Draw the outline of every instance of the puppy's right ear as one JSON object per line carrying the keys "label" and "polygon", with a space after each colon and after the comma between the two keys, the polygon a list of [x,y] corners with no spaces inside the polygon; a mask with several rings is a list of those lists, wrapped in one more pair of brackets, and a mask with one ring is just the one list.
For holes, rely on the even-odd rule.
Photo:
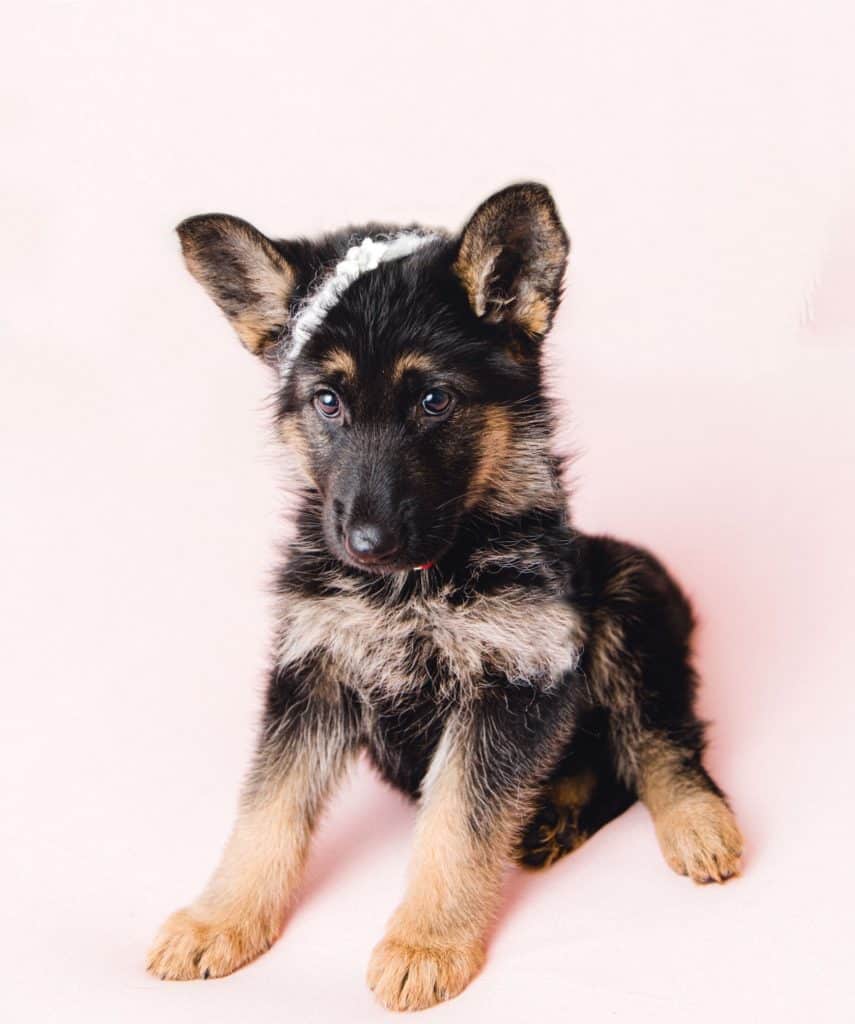
{"label": "puppy's right ear", "polygon": [[510,324],[520,329],[532,340],[539,341],[548,332],[560,300],[561,284],[569,249],[569,241],[549,191],[539,183],[531,182],[510,186],[491,196],[476,210],[463,231],[454,268],[466,292],[471,307],[477,316],[489,322]]}
{"label": "puppy's right ear", "polygon": [[201,284],[229,320],[246,348],[252,353],[263,357],[269,355],[287,323],[289,302],[295,283],[295,272],[273,243],[250,224],[238,218],[223,214],[207,214],[186,219],[177,228],[185,261],[191,273]]}

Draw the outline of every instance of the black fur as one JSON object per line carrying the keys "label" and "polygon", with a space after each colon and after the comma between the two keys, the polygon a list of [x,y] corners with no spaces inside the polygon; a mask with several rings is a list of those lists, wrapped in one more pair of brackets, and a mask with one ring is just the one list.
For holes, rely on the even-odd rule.
{"label": "black fur", "polygon": [[[684,753],[687,772],[695,772],[719,793],[700,765],[704,729],[692,711],[696,680],[689,663],[690,609],[682,593],[650,555],[606,538],[586,538],[571,526],[551,444],[552,418],[539,360],[540,337],[515,321],[513,296],[532,250],[527,212],[543,209],[556,220],[557,259],[562,265],[568,243],[549,196],[534,185],[498,194],[512,199],[512,223],[509,228],[506,197],[494,219],[511,240],[496,260],[489,317],[477,315],[456,268],[464,237],[441,237],[407,258],[386,264],[356,280],[330,312],[278,392],[277,419],[299,419],[311,453],[313,477],[298,514],[298,532],[278,581],[284,597],[338,598],[343,580],[350,579],[367,605],[379,610],[438,595],[450,608],[521,587],[565,600],[581,617],[583,656],[576,670],[551,683],[486,674],[473,707],[503,739],[502,769],[481,755],[473,785],[489,793],[496,784],[519,786],[518,774],[540,785],[587,766],[596,770],[598,784],[579,816],[579,832],[592,832],[635,800],[634,752],[615,750],[648,732],[669,737]],[[423,678],[397,692],[368,696],[346,678],[333,680],[350,702],[371,707],[370,722],[354,713],[350,720],[385,779],[416,798],[446,718],[469,696],[447,691],[428,634],[414,637],[414,662],[424,664]],[[495,511],[489,495],[466,510],[460,500],[476,467],[481,424],[416,419],[413,413],[419,395],[438,381],[453,389],[459,406],[475,411],[491,405],[508,411],[514,431],[533,439],[551,476],[550,486],[510,515]],[[288,313],[292,319],[320,278],[363,236],[387,237],[402,229],[372,222],[330,234],[321,239],[272,242],[296,273]],[[341,545],[342,511],[361,497],[405,536],[401,558],[381,569],[353,564]],[[632,727],[610,708],[610,680],[597,680],[590,653],[596,649],[598,622],[605,614],[620,623],[624,638],[627,678],[636,673]],[[311,408],[311,395],[328,383],[346,403],[347,424],[330,428]],[[389,385],[394,362],[409,353],[428,356],[436,370],[411,372],[397,389]],[[273,673],[264,734],[269,736],[281,715],[280,691],[293,685],[281,667]],[[351,354],[358,369],[354,380],[321,372],[325,355],[337,349]],[[603,594],[609,578],[627,558],[637,563],[634,584],[610,600]],[[274,361],[288,351],[288,330],[270,338],[267,358]],[[547,282],[545,298],[551,315],[560,297],[561,275]],[[508,557],[489,567],[476,564],[484,550],[505,551]],[[215,252],[215,275],[228,275],[232,268]],[[474,215],[490,228],[490,200]],[[433,566],[423,576],[406,569],[427,561]],[[555,745],[552,731],[560,731],[564,744]]]}
{"label": "black fur", "polygon": [[[257,763],[247,791],[249,803],[271,799],[296,763],[314,763],[311,785],[319,794],[347,755],[364,748],[387,782],[419,800],[440,775],[454,795],[455,833],[477,848],[486,878],[508,854],[534,866],[551,863],[643,796],[654,816],[669,863],[699,879],[728,876],[735,868],[702,832],[707,819],[674,825],[674,809],[697,814],[697,800],[722,796],[701,764],[705,730],[694,712],[696,677],[690,662],[691,610],[676,584],[650,554],[614,540],[582,535],[572,524],[552,442],[553,422],[541,368],[541,346],[559,301],[568,243],[552,199],[541,185],[506,189],[481,205],[460,236],[440,235],[404,259],[382,264],[351,283],[277,384],[276,424],[298,456],[304,481],[294,537],[277,577],[281,611]],[[190,220],[178,228],[189,265],[253,351],[275,368],[290,358],[293,320],[325,274],[363,237],[395,234],[389,224],[351,228],[314,241],[270,241],[242,222],[214,215]],[[310,818],[320,797],[303,800]]]}

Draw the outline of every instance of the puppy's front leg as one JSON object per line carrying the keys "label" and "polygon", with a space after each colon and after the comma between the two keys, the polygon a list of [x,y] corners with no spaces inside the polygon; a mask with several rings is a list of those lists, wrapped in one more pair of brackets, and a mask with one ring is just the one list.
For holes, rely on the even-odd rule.
{"label": "puppy's front leg", "polygon": [[459,994],[480,969],[484,961],[486,933],[498,907],[502,877],[530,805],[533,789],[555,762],[561,736],[569,733],[566,708],[546,716],[529,690],[527,699],[502,693],[477,701],[478,706],[449,720],[426,777],[408,888],[404,899],[390,921],[384,938],[373,951],[367,974],[368,983],[383,1006],[396,1010],[419,1010]]}
{"label": "puppy's front leg", "polygon": [[299,883],[313,825],[325,797],[356,747],[359,732],[358,713],[339,689],[318,690],[318,679],[305,671],[300,674],[276,671],[269,684],[266,715],[255,763],[243,796],[237,820],[218,867],[203,893],[191,906],[173,914],[162,927],[149,954],[148,971],[164,979],[183,980],[224,976],[265,952],[278,936],[286,909]]}

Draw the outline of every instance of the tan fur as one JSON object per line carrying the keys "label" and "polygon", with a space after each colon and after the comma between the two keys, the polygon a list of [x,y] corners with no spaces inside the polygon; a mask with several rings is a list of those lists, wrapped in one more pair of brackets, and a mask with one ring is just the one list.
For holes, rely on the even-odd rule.
{"label": "tan fur", "polygon": [[643,754],[640,772],[639,795],[651,812],[660,846],[667,863],[677,873],[689,876],[698,883],[723,882],[740,872],[743,841],[733,815],[723,799],[698,785],[693,776],[685,771],[680,751],[664,740],[654,740],[648,744]]}
{"label": "tan fur", "polygon": [[458,994],[481,968],[485,955],[485,935],[498,903],[503,868],[511,850],[512,836],[506,816],[497,816],[477,837],[468,824],[469,804],[465,789],[462,746],[451,725],[442,738],[426,780],[426,792],[417,830],[409,885],[403,901],[390,922],[385,937],[372,953],[367,975],[370,986],[384,1007],[397,1010],[421,1010]]}
{"label": "tan fur", "polygon": [[487,489],[500,479],[503,463],[507,461],[511,438],[511,419],[508,411],[502,407],[493,405],[484,407],[482,423],[478,432],[481,448],[479,461],[470,481],[465,506],[471,509],[482,500]]}
{"label": "tan fur", "polygon": [[581,626],[575,611],[565,602],[518,586],[499,595],[477,596],[462,606],[451,605],[442,593],[430,598],[415,597],[408,603],[395,608],[377,608],[356,590],[325,597],[310,598],[296,594],[286,594],[281,603],[282,637],[279,650],[280,665],[295,663],[314,652],[323,651],[334,675],[349,679],[359,688],[397,693],[422,686],[431,653],[439,659],[442,677],[459,690],[473,690],[491,669],[513,678],[553,681],[576,665],[580,652]]}
{"label": "tan fur", "polygon": [[424,353],[412,352],[407,352],[397,359],[392,369],[392,384],[398,384],[405,374],[412,371],[420,371],[429,374],[435,371],[435,365],[432,359]]}
{"label": "tan fur", "polygon": [[496,260],[502,251],[498,245],[487,246],[483,238],[472,236],[464,236],[460,252],[453,269],[462,283],[474,312],[480,317],[484,316],[487,308],[486,303],[487,288]]}
{"label": "tan fur", "polygon": [[263,235],[229,218],[208,218],[208,226],[225,241],[246,282],[246,300],[241,309],[234,308],[232,298],[225,299],[220,290],[220,272],[210,262],[205,247],[199,248],[191,229],[180,234],[184,257],[189,270],[226,314],[246,348],[254,354],[260,354],[272,337],[279,332],[287,321],[288,303],[295,284],[295,276],[292,268],[273,245]]}
{"label": "tan fur", "polygon": [[294,461],[296,467],[309,483],[316,486],[307,440],[301,428],[301,424],[298,415],[290,414],[282,419],[279,427],[280,435]]}
{"label": "tan fur", "polygon": [[560,807],[575,808],[581,808],[590,800],[597,782],[596,774],[591,769],[585,769],[576,774],[558,779],[550,788],[550,796],[554,803]]}
{"label": "tan fur", "polygon": [[545,334],[549,326],[550,318],[550,308],[543,296],[533,289],[526,289],[520,296],[515,311],[516,319],[527,333],[533,335],[540,335]]}
{"label": "tan fur", "polygon": [[639,753],[639,794],[654,817],[666,811],[683,798],[694,794],[698,787],[694,779],[683,770],[684,759],[681,751],[665,738],[655,735],[650,735],[646,739]]}
{"label": "tan fur", "polygon": [[[464,232],[459,252],[453,268],[463,286],[473,310],[477,316],[492,320],[511,319],[532,337],[545,335],[549,327],[555,303],[548,298],[560,287],[567,254],[567,241],[550,201],[530,189],[524,194],[499,194],[477,209]],[[516,284],[517,295],[502,297],[490,294],[495,269],[505,248],[517,244],[522,229],[530,236],[531,245],[523,272]]]}
{"label": "tan fur", "polygon": [[686,797],[656,817],[655,822],[657,836],[666,861],[677,873],[690,876],[697,883],[722,882],[740,873],[743,843],[741,835],[732,813],[722,799],[710,792],[700,792],[690,797]]}
{"label": "tan fur", "polygon": [[318,801],[332,781],[334,765],[319,763],[315,752],[308,750],[299,755],[283,778],[275,778],[271,768],[258,781],[242,809],[219,866],[204,893],[193,905],[172,915],[163,926],[148,956],[148,970],[161,978],[175,980],[225,976],[267,950],[280,933],[286,907],[293,898],[302,872]]}
{"label": "tan fur", "polygon": [[532,507],[547,509],[556,507],[563,499],[551,462],[544,455],[543,443],[539,431],[529,432],[519,414],[514,417],[508,409],[500,405],[484,406],[481,421],[470,428],[479,437],[480,445],[479,460],[467,489],[465,507],[470,509],[479,506],[497,514],[510,516],[518,514]]}
{"label": "tan fur", "polygon": [[250,310],[230,318],[232,325],[246,348],[253,354],[260,355],[269,337],[270,322],[263,312],[255,312]]}
{"label": "tan fur", "polygon": [[372,954],[367,974],[367,981],[379,1002],[388,1010],[409,1011],[425,1009],[457,996],[481,970],[485,959],[484,943],[455,946],[432,945],[419,942],[414,944],[392,937],[387,937],[376,946]]}
{"label": "tan fur", "polygon": [[[540,870],[550,866],[561,857],[582,845],[588,836],[579,829],[579,820],[581,812],[592,796],[597,784],[597,777],[591,769],[586,768],[576,774],[558,779],[550,785],[543,799],[544,803],[551,806],[555,813],[554,820],[544,821],[537,830],[536,841],[529,836],[526,842],[517,849],[518,858],[524,867]],[[538,854],[537,864],[530,860],[533,854]]]}
{"label": "tan fur", "polygon": [[636,765],[630,758],[632,752],[640,745],[643,729],[640,719],[639,700],[640,674],[628,654],[624,631],[620,622],[607,609],[596,614],[589,648],[592,666],[591,681],[595,696],[615,712],[615,727],[619,729],[628,741],[621,745],[621,755],[624,759],[617,766],[625,781],[630,781],[635,777]]}
{"label": "tan fur", "polygon": [[357,372],[356,363],[352,354],[344,349],[340,348],[334,348],[325,355],[321,368],[321,374],[329,375],[339,374],[350,381],[356,381]]}

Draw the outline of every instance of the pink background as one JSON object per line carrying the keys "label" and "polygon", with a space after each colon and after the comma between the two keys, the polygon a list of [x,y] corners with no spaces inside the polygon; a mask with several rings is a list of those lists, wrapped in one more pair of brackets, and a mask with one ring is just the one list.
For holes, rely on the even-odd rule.
{"label": "pink background", "polygon": [[227,981],[165,985],[144,975],[144,953],[161,919],[200,889],[225,838],[254,735],[269,622],[265,582],[281,518],[275,451],[265,427],[269,381],[181,265],[172,226],[185,215],[215,209],[238,213],[272,234],[309,233],[365,217],[457,225],[486,194],[514,179],[539,178],[552,187],[574,242],[567,300],[551,341],[554,388],[565,408],[565,439],[577,450],[575,516],[584,529],[613,532],[655,548],[697,601],[703,711],[715,721],[709,761],[731,796],[748,841],[745,877],[723,888],[697,888],[665,868],[645,811],[638,806],[545,876],[512,874],[486,971],[459,1000],[430,1012],[438,1021],[601,1020],[852,1020],[853,842],[853,499],[855,495],[855,108],[850,2],[434,3],[284,4],[69,2],[17,4],[4,23],[2,209],[2,557],[0,576],[3,705],[0,723],[1,1006],[12,1021],[375,1021],[384,1017],[362,982],[369,952],[401,892],[414,813],[362,768],[330,810],[314,854],[304,897],[274,951]]}

